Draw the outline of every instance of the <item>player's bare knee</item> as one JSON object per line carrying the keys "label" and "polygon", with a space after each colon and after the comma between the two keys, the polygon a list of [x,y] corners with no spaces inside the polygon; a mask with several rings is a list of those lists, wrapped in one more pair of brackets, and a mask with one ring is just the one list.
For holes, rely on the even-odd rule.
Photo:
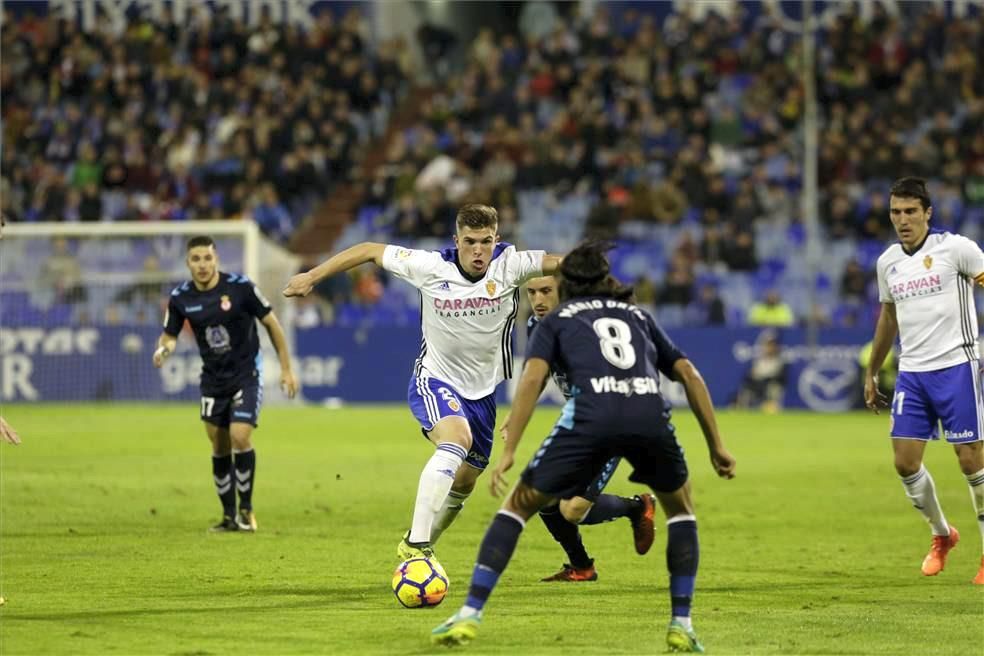
{"label": "player's bare knee", "polygon": [[908,454],[896,454],[895,463],[895,467],[897,474],[901,477],[908,477],[918,472],[922,464],[921,458],[915,457]]}
{"label": "player's bare knee", "polygon": [[561,501],[559,505],[562,516],[569,522],[575,524],[580,524],[584,519],[593,505],[591,502],[584,498],[578,497],[571,499],[565,499]]}
{"label": "player's bare knee", "polygon": [[212,447],[213,456],[223,456],[227,455],[231,452],[232,446],[229,430],[209,423],[205,423],[206,433]]}
{"label": "player's bare knee", "polygon": [[452,485],[452,491],[461,494],[471,494],[482,471],[466,463],[462,463],[459,467]]}
{"label": "player's bare knee", "polygon": [[253,448],[251,441],[252,426],[245,424],[241,424],[237,423],[230,427],[229,434],[231,441],[232,449],[238,452],[242,452],[247,451]]}
{"label": "player's bare knee", "polygon": [[689,492],[689,482],[674,492],[665,492],[653,491],[665,515],[668,520],[678,516],[691,515],[695,514],[694,507]]}
{"label": "player's bare knee", "polygon": [[984,467],[984,442],[979,441],[974,443],[955,445],[955,450],[962,473],[969,476],[978,472]]}
{"label": "player's bare knee", "polygon": [[454,416],[450,416],[440,420],[428,434],[428,437],[433,443],[438,444],[449,442],[459,445],[467,451],[470,451],[472,446],[472,437],[470,428],[466,420],[460,417]]}
{"label": "player's bare knee", "polygon": [[506,499],[502,508],[523,518],[528,519],[547,503],[551,500],[524,483],[520,481]]}

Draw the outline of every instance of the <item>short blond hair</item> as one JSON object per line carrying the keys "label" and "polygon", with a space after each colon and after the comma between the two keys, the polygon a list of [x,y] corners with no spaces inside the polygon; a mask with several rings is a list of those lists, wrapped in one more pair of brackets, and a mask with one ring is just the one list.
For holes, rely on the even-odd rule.
{"label": "short blond hair", "polygon": [[463,228],[481,229],[490,227],[496,230],[498,223],[498,214],[496,209],[491,206],[477,203],[466,205],[460,208],[456,217],[456,226],[459,231]]}

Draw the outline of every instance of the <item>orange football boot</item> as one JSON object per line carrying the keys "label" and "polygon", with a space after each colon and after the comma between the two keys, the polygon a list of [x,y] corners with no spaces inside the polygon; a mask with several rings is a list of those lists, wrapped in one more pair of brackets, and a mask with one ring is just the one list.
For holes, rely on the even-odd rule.
{"label": "orange football boot", "polygon": [[951,525],[949,529],[950,532],[948,536],[933,536],[931,548],[924,560],[921,569],[923,574],[927,576],[933,576],[944,570],[947,556],[950,550],[955,547],[959,540],[959,534],[956,528]]}
{"label": "orange football boot", "polygon": [[975,577],[972,582],[977,585],[984,585],[984,556],[982,556],[980,569]]}
{"label": "orange football boot", "polygon": [[562,570],[551,576],[541,579],[541,582],[551,582],[556,581],[575,582],[594,581],[599,577],[593,563],[588,568],[575,568],[568,563],[564,563]]}
{"label": "orange football boot", "polygon": [[637,495],[642,505],[638,514],[630,517],[632,526],[635,549],[639,555],[645,555],[650,549],[654,540],[654,531],[655,497],[651,494]]}

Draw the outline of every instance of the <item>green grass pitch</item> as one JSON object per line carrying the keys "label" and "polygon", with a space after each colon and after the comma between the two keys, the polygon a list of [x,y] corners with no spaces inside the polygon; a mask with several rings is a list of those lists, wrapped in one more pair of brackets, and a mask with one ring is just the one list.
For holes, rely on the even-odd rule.
{"label": "green grass pitch", "polygon": [[[3,412],[24,438],[23,446],[0,445],[2,473],[2,594],[9,600],[0,610],[0,654],[432,654],[428,633],[463,601],[479,541],[497,505],[483,479],[459,520],[439,544],[438,553],[452,580],[449,598],[437,609],[404,610],[389,591],[397,543],[409,520],[419,470],[431,452],[404,406],[266,408],[255,440],[259,457],[254,499],[261,531],[254,535],[207,535],[206,528],[220,514],[211,479],[208,444],[193,404],[181,405],[7,406]],[[926,454],[945,510],[964,537],[941,576],[922,578],[918,568],[930,541],[927,527],[905,498],[892,466],[886,416],[721,413],[722,435],[739,462],[735,481],[715,478],[692,415],[677,412],[677,426],[691,465],[700,530],[702,556],[694,612],[695,625],[710,654],[980,654],[984,640],[984,590],[969,583],[979,564],[981,545],[965,481],[949,446],[933,443]],[[662,652],[668,602],[662,523],[652,553],[636,557],[627,521],[583,528],[584,541],[597,562],[601,580],[586,584],[548,584],[536,582],[559,567],[564,555],[534,518],[489,604],[480,638],[466,649],[473,654],[630,654]],[[556,417],[556,409],[539,409],[519,453],[526,460]],[[638,492],[622,467],[608,490],[625,494]]]}

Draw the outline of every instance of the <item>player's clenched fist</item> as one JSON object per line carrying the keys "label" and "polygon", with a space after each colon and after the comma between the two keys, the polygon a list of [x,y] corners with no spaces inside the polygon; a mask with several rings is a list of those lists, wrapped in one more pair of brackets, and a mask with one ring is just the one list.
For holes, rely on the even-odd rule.
{"label": "player's clenched fist", "polygon": [[313,290],[313,279],[310,273],[304,272],[295,275],[291,277],[283,291],[284,296],[288,297],[301,296],[306,296]]}
{"label": "player's clenched fist", "polygon": [[710,455],[713,468],[720,477],[727,479],[731,479],[735,476],[734,472],[736,464],[735,458],[725,448],[721,447],[711,451]]}

